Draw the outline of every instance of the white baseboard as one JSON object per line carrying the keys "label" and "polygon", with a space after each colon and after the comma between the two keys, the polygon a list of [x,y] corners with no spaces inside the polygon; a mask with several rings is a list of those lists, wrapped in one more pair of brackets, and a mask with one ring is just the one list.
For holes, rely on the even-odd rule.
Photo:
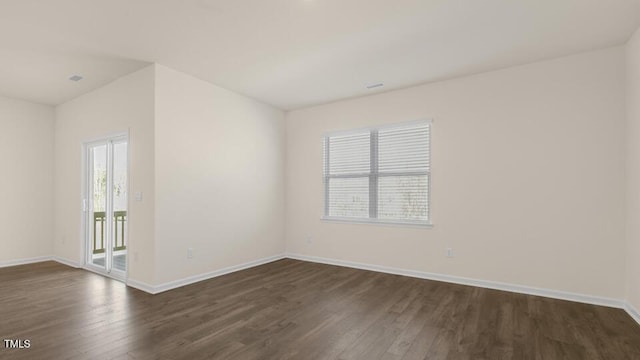
{"label": "white baseboard", "polygon": [[[418,278],[478,287],[552,298],[623,309],[640,325],[640,312],[628,302],[623,300],[534,287],[461,277],[368,264],[292,253],[286,253],[260,259],[245,263],[157,285],[153,285],[132,279],[126,281],[127,285],[151,294],[155,294],[242,270],[273,262],[285,258],[353,268]],[[81,268],[77,262],[56,256],[41,256],[30,258],[0,261],[0,268],[5,267],[28,264],[46,261],[55,261],[74,268]]]}
{"label": "white baseboard", "polygon": [[280,254],[278,255],[272,256],[237,265],[232,266],[197,275],[192,276],[177,280],[157,285],[151,285],[143,282],[130,279],[126,281],[128,285],[151,294],[155,294],[195,283],[238,271],[250,268],[272,262],[285,258],[284,254]]}
{"label": "white baseboard", "polygon": [[44,256],[29,258],[12,260],[0,261],[0,268],[5,267],[36,263],[40,262],[49,261],[55,261],[62,264],[76,268],[80,267],[78,263],[67,259],[56,256],[48,255]]}
{"label": "white baseboard", "polygon": [[148,284],[144,282],[129,278],[126,282],[126,285],[148,293],[151,294],[156,294],[157,292],[155,288],[155,286]]}
{"label": "white baseboard", "polygon": [[0,261],[0,268],[27,264],[42,262],[46,261],[50,261],[52,260],[52,256],[38,256],[40,257],[25,258],[21,259],[9,260]]}
{"label": "white baseboard", "polygon": [[64,258],[56,256],[53,256],[52,259],[53,260],[64,265],[65,265],[76,268],[80,268],[80,264],[78,262],[74,261]]}
{"label": "white baseboard", "polygon": [[617,299],[587,295],[561,291],[531,287],[520,285],[454,276],[388,267],[347,261],[310,256],[291,253],[287,253],[285,257],[300,260],[354,268],[392,274],[465,285],[512,292],[578,302],[617,308],[624,308],[625,301]]}
{"label": "white baseboard", "polygon": [[624,305],[624,309],[639,325],[640,323],[640,312],[632,305],[628,302],[625,302]]}

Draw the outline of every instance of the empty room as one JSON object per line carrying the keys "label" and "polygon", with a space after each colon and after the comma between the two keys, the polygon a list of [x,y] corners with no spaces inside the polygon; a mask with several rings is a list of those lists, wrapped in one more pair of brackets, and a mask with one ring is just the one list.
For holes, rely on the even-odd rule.
{"label": "empty room", "polygon": [[594,360],[640,359],[640,0],[6,0],[0,6],[0,359],[469,359]]}

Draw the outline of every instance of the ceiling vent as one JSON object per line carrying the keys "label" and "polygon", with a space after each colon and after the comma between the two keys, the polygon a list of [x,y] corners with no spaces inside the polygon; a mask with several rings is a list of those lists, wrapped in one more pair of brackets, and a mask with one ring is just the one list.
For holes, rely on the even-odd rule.
{"label": "ceiling vent", "polygon": [[372,84],[367,84],[366,87],[368,89],[372,89],[382,87],[385,85],[382,83],[370,83]]}

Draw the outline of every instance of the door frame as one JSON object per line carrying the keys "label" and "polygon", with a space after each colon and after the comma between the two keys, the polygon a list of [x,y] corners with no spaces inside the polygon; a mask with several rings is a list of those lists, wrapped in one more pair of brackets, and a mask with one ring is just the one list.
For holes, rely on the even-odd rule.
{"label": "door frame", "polygon": [[[129,247],[130,243],[129,230],[130,226],[125,227],[127,242],[126,271],[122,272],[118,271],[107,271],[106,267],[107,259],[105,259],[105,268],[101,268],[90,263],[89,261],[89,253],[91,250],[88,244],[91,235],[89,204],[89,193],[90,188],[89,183],[90,178],[89,174],[90,168],[89,148],[94,145],[105,144],[109,142],[124,141],[127,143],[127,155],[126,160],[127,178],[126,182],[127,186],[127,221],[130,225],[129,209],[131,204],[130,196],[130,167],[131,161],[130,140],[129,131],[117,132],[83,141],[81,147],[81,195],[80,199],[81,235],[81,242],[80,251],[82,268],[89,271],[124,282],[128,279],[130,260]],[[107,164],[113,163],[107,160]]]}

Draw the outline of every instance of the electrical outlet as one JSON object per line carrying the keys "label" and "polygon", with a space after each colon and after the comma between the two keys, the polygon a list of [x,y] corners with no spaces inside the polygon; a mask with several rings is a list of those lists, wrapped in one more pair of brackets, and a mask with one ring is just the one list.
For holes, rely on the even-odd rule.
{"label": "electrical outlet", "polygon": [[139,258],[139,255],[137,251],[133,252],[133,258],[134,262],[138,262]]}
{"label": "electrical outlet", "polygon": [[189,259],[193,259],[194,255],[194,249],[192,248],[188,248],[187,251],[187,258]]}
{"label": "electrical outlet", "polygon": [[307,244],[309,244],[313,243],[313,237],[309,235],[307,235],[305,239]]}
{"label": "electrical outlet", "polygon": [[452,248],[446,248],[446,257],[451,258],[455,257],[454,256],[454,253]]}

